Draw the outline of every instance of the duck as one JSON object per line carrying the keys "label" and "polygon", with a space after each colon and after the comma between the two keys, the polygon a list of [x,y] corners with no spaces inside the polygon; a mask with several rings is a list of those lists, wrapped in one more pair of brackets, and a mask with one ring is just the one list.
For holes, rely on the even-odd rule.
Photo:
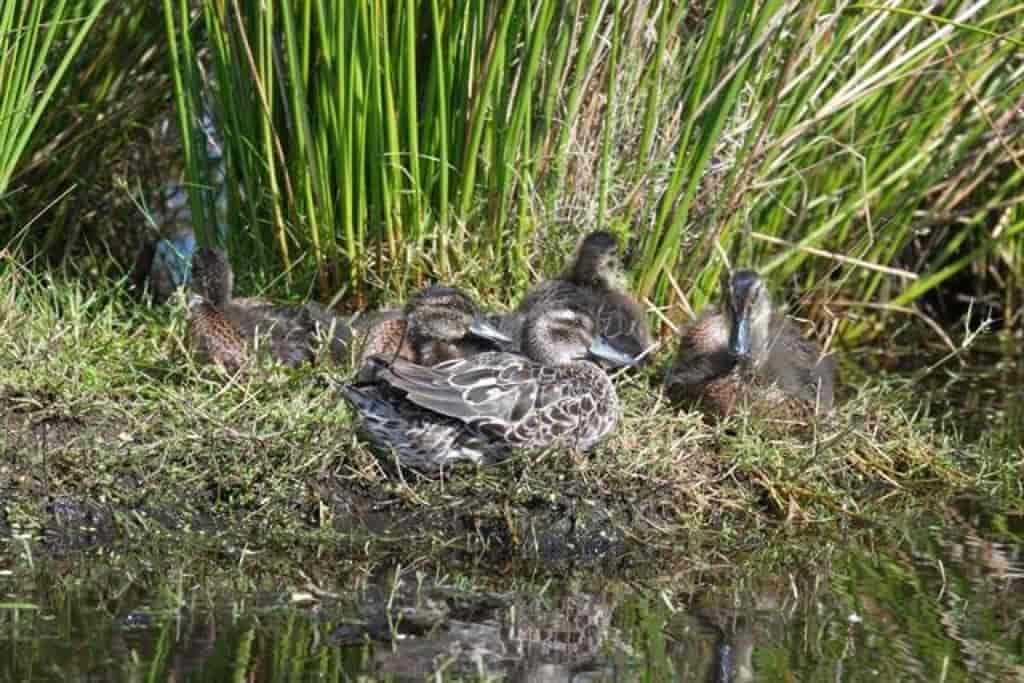
{"label": "duck", "polygon": [[755,270],[739,270],[731,274],[725,272],[722,283],[722,303],[719,310],[710,309],[682,332],[677,353],[666,378],[667,395],[674,401],[698,406],[708,417],[717,418],[732,414],[740,404],[782,407],[802,414],[830,412],[834,402],[836,364],[833,355],[825,353],[817,343],[804,337],[800,330],[784,311],[773,306],[764,280]]}
{"label": "duck", "polygon": [[498,462],[518,450],[566,447],[586,452],[612,433],[622,413],[613,382],[595,360],[628,367],[637,360],[598,333],[596,323],[586,310],[551,302],[532,309],[522,329],[522,353],[507,351],[486,352],[426,367],[402,358],[371,357],[369,361],[374,370],[372,381],[359,384],[337,385],[343,397],[354,408],[362,437],[377,451],[394,454],[400,466],[431,474],[441,473],[456,462],[467,461],[481,465]]}
{"label": "duck", "polygon": [[230,372],[236,372],[256,354],[264,354],[292,368],[316,358],[316,338],[326,335],[329,339],[330,357],[339,362],[347,356],[352,334],[349,323],[333,315],[314,302],[297,305],[278,304],[259,298],[233,298],[233,271],[226,255],[221,249],[200,246],[194,253],[192,263],[192,294],[189,299],[187,341],[194,354],[201,362],[221,365]]}
{"label": "duck", "polygon": [[544,281],[529,289],[515,311],[501,320],[498,328],[514,337],[516,328],[522,324],[531,310],[548,302],[577,303],[586,309],[595,322],[599,331],[616,347],[633,356],[646,360],[647,356],[641,355],[653,348],[654,342],[643,307],[624,287],[625,276],[620,255],[619,239],[608,231],[595,231],[584,236],[567,266],[556,278]]}
{"label": "duck", "polygon": [[421,365],[430,366],[446,361],[513,346],[513,339],[505,334],[483,315],[470,297],[458,288],[440,285],[423,288],[412,296],[401,310],[392,309],[365,316],[356,326],[363,331],[356,366],[361,368],[371,356],[399,358]]}

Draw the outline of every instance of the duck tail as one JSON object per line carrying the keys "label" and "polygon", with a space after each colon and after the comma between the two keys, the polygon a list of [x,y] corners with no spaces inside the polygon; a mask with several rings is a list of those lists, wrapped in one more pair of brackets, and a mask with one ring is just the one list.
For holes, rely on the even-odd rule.
{"label": "duck tail", "polygon": [[342,384],[338,383],[334,385],[335,390],[343,396],[343,398],[361,411],[371,409],[376,401],[364,391],[354,385]]}
{"label": "duck tail", "polygon": [[377,397],[374,392],[367,391],[355,385],[349,384],[343,384],[338,386],[337,390],[366,422],[386,422],[401,419],[394,406],[387,401]]}

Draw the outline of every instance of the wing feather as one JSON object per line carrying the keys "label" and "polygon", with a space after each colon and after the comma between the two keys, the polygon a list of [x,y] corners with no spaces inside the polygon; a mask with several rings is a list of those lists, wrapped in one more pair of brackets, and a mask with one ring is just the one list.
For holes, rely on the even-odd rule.
{"label": "wing feather", "polygon": [[539,366],[525,358],[503,353],[487,353],[465,359],[449,361],[433,367],[423,367],[398,358],[377,376],[406,395],[407,399],[426,409],[472,424],[477,422],[512,421],[524,411],[523,404],[532,405],[531,396],[537,394],[536,370]]}

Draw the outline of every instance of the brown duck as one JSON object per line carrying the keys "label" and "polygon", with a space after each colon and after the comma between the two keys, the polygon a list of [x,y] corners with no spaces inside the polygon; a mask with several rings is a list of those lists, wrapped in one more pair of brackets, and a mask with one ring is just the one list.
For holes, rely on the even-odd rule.
{"label": "brown duck", "polygon": [[612,432],[619,420],[620,408],[613,383],[594,361],[599,358],[614,365],[628,365],[635,361],[596,333],[595,325],[586,312],[550,304],[533,309],[523,328],[523,354],[504,351],[481,353],[427,367],[399,358],[375,356],[368,359],[369,381],[338,388],[358,413],[361,433],[378,451],[394,453],[402,466],[435,473],[460,460],[492,464],[518,450],[559,446],[587,451]]}
{"label": "brown duck", "polygon": [[613,234],[605,231],[597,231],[587,235],[581,242],[570,262],[559,276],[536,285],[528,291],[515,312],[501,319],[498,327],[512,338],[518,338],[517,331],[532,310],[543,305],[553,304],[581,307],[595,320],[597,332],[607,338],[609,342],[631,356],[638,357],[654,345],[643,307],[623,286],[625,278],[619,252],[619,241]]}
{"label": "brown duck", "polygon": [[366,328],[358,353],[357,367],[362,367],[367,359],[373,356],[404,359],[419,365],[430,366],[449,360],[467,357],[481,352],[498,350],[512,343],[512,339],[505,335],[481,314],[476,305],[466,294],[457,288],[441,286],[431,286],[420,291],[410,298],[402,311],[384,311],[367,317],[368,323],[356,322],[357,328]]}
{"label": "brown duck", "polygon": [[201,362],[220,364],[230,371],[235,372],[257,354],[265,355],[291,367],[316,358],[316,342],[318,337],[329,336],[331,356],[338,362],[347,356],[351,333],[348,323],[327,312],[313,302],[297,306],[277,304],[258,298],[232,298],[233,272],[226,255],[218,249],[203,247],[194,252],[192,267],[192,284],[194,292],[190,299],[187,339],[193,353]]}
{"label": "brown duck", "polygon": [[696,405],[707,414],[718,417],[730,414],[742,403],[763,402],[802,412],[828,412],[833,404],[835,376],[835,360],[816,343],[805,338],[784,312],[773,307],[763,280],[756,271],[742,270],[723,278],[723,302],[721,310],[707,312],[682,333],[679,349],[666,381],[668,395],[673,400]]}

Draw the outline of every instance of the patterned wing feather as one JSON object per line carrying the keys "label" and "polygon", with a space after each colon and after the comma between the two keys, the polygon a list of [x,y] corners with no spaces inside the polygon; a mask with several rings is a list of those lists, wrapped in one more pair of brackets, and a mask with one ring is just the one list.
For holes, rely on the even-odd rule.
{"label": "patterned wing feather", "polygon": [[522,411],[522,402],[532,403],[531,396],[537,393],[537,377],[540,366],[523,357],[500,353],[485,353],[465,359],[448,361],[432,367],[419,366],[398,358],[386,368],[380,370],[378,377],[392,386],[405,392],[409,400],[424,408],[468,423],[487,422],[509,422],[514,414]]}
{"label": "patterned wing feather", "polygon": [[361,416],[361,433],[376,449],[385,453],[394,453],[402,466],[435,473],[458,461],[469,461],[483,464],[500,460],[508,454],[507,447],[488,441],[458,421],[425,411],[411,403],[391,396],[380,387],[364,387],[344,386],[339,389]]}
{"label": "patterned wing feather", "polygon": [[377,375],[391,386],[404,392],[409,401],[425,409],[460,421],[507,444],[520,447],[544,447],[567,441],[584,449],[589,447],[608,432],[618,418],[618,405],[611,384],[598,367],[588,364],[565,368],[545,367],[521,357],[498,353],[493,353],[445,363],[429,369],[399,360]]}

